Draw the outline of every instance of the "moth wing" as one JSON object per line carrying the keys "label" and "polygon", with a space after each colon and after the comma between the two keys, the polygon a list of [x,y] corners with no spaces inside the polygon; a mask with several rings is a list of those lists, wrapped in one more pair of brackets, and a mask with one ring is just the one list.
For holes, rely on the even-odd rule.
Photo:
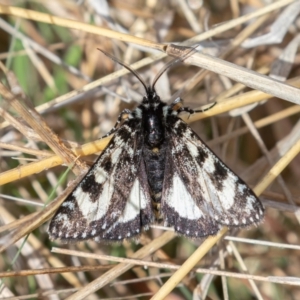
{"label": "moth wing", "polygon": [[145,168],[141,159],[142,146],[143,142],[140,132],[136,129],[137,125],[135,120],[129,120],[121,126],[105,149],[80,183],[66,199],[56,213],[50,223],[48,231],[51,239],[59,239],[64,242],[68,242],[84,240],[93,238],[98,241],[103,239],[112,241],[121,240],[134,236],[140,233],[142,228],[147,226],[153,219],[149,189],[144,179]]}
{"label": "moth wing", "polygon": [[220,226],[245,227],[255,223],[259,223],[263,217],[263,207],[260,201],[249,187],[220,160],[202,141],[192,130],[189,126],[180,119],[174,116],[169,116],[167,122],[166,134],[170,145],[169,155],[167,153],[165,177],[163,186],[162,207],[162,212],[167,226],[173,226],[175,230],[181,234],[192,237],[197,237],[217,234],[219,230]]}

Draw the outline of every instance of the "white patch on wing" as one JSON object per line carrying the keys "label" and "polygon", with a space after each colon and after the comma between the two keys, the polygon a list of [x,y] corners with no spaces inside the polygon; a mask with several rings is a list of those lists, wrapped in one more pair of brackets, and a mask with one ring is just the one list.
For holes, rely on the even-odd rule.
{"label": "white patch on wing", "polygon": [[246,189],[247,191],[247,186],[244,184],[240,184],[239,183],[238,188],[239,193],[243,194],[245,191]]}
{"label": "white patch on wing", "polygon": [[[67,230],[71,230],[72,228],[72,224],[69,220],[66,214],[60,213],[56,215],[56,218],[55,216],[57,222],[62,222],[63,226],[62,224],[61,230],[63,228]],[[56,229],[54,226],[55,232],[53,229],[52,231],[53,235],[56,231]]]}
{"label": "white patch on wing", "polygon": [[112,164],[114,164],[118,161],[120,156],[122,152],[122,148],[119,148],[115,150],[111,155],[111,160]]}
{"label": "white patch on wing", "polygon": [[[113,141],[113,142],[115,146],[113,147],[120,147],[124,142],[122,137],[118,135],[115,135]],[[110,155],[110,152],[107,152],[108,155]],[[106,153],[105,151],[104,153]]]}
{"label": "white patch on wing", "polygon": [[[222,181],[223,188],[220,190],[217,189],[214,183],[211,179],[211,175],[215,172],[215,163],[216,159],[208,149],[204,147],[200,140],[190,140],[186,137],[185,142],[196,167],[197,172],[198,176],[197,180],[201,189],[202,193],[202,197],[204,201],[203,205],[205,210],[211,217],[215,218],[216,215],[220,216],[220,218],[224,217],[224,213],[231,208],[234,204],[236,192],[237,177],[233,174],[230,171],[226,166],[223,166],[229,173],[227,178]],[[202,147],[203,149],[208,155],[203,163],[201,167],[196,161],[195,157],[197,157],[199,152],[197,147]],[[240,185],[239,187],[240,191],[244,189],[244,186]]]}
{"label": "white patch on wing", "polygon": [[[204,192],[203,196],[206,201],[210,203],[211,207],[207,206],[207,209],[212,217],[216,212],[223,213],[231,208],[234,204],[236,192],[237,177],[233,174],[230,171],[227,167],[223,165],[228,173],[228,177],[222,181],[223,188],[220,190],[217,189],[215,185],[210,178],[211,174],[215,172],[215,164],[216,158],[212,155],[208,149],[205,149],[208,155],[203,164],[201,169],[195,160],[195,164],[197,165],[198,179],[199,184]],[[189,145],[189,150],[192,156],[195,151],[191,152],[191,148]],[[244,188],[241,186],[238,187],[242,190]],[[205,195],[207,191],[208,195]]]}
{"label": "white patch on wing", "polygon": [[135,152],[135,149],[134,149],[130,147],[128,147],[127,150],[128,154],[133,157]]}
{"label": "white patch on wing", "polygon": [[254,210],[253,203],[257,202],[256,201],[256,198],[253,196],[251,195],[246,198],[247,202],[245,208],[245,212],[250,215],[253,210]]}
{"label": "white patch on wing", "polygon": [[[140,213],[141,209],[145,209],[148,201],[146,196],[141,186],[138,178],[136,178],[132,187],[131,191],[127,200],[126,205],[124,210],[118,219],[111,227],[107,229],[106,233],[112,231],[115,227],[119,226],[123,226],[122,223],[125,223],[134,220]],[[136,229],[136,232],[139,232],[139,229]]]}
{"label": "white patch on wing", "polygon": [[113,192],[114,188],[113,189],[113,184],[109,179],[104,185],[101,193],[96,201],[92,201],[88,193],[83,192],[81,187],[78,185],[77,189],[72,193],[76,200],[81,213],[86,218],[88,222],[92,222],[92,221],[101,219],[107,212]]}
{"label": "white patch on wing", "polygon": [[74,210],[74,203],[70,201],[67,201],[63,203],[62,206],[62,207],[66,207],[70,210]]}
{"label": "white patch on wing", "polygon": [[136,218],[136,216],[140,214],[140,210],[146,208],[147,203],[147,199],[140,185],[138,178],[136,178],[132,188],[124,210],[117,222],[119,223],[123,222],[123,223],[127,222]]}
{"label": "white patch on wing", "polygon": [[237,177],[233,176],[229,176],[224,180],[222,180],[222,183],[223,187],[221,191],[216,190],[218,193],[219,198],[222,200],[222,205],[225,210],[229,210],[234,204],[234,203],[236,192],[235,192]]}
{"label": "white patch on wing", "polygon": [[215,161],[213,156],[207,151],[206,152],[208,155],[205,160],[202,167],[204,171],[211,174],[212,173],[215,171]]}
{"label": "white patch on wing", "polygon": [[203,197],[206,203],[206,208],[209,213],[213,217],[217,214],[219,215],[224,212],[223,204],[222,203],[217,192],[216,188],[210,178],[207,174],[203,172],[202,175],[199,167],[199,171],[198,182],[204,192]]}
{"label": "white patch on wing", "polygon": [[108,176],[107,172],[101,167],[99,166],[93,170],[93,173],[95,177],[95,181],[100,184],[104,183],[107,180]]}
{"label": "white patch on wing", "polygon": [[194,143],[188,142],[187,145],[189,151],[193,158],[198,156],[199,154],[199,152],[196,145]]}
{"label": "white patch on wing", "polygon": [[66,222],[68,222],[68,219],[66,214],[60,213],[56,215],[56,220],[59,221],[63,221],[65,225]]}
{"label": "white patch on wing", "polygon": [[173,155],[177,153],[180,153],[184,147],[184,145],[179,143],[179,144],[176,145],[176,147],[172,148],[172,153],[171,151],[172,155]]}
{"label": "white patch on wing", "polygon": [[167,205],[171,207],[178,213],[180,217],[185,218],[192,220],[196,220],[203,217],[203,213],[198,207],[187,190],[185,185],[176,173],[175,173],[173,177],[173,181],[172,186],[168,192],[168,195],[166,195],[166,199]]}

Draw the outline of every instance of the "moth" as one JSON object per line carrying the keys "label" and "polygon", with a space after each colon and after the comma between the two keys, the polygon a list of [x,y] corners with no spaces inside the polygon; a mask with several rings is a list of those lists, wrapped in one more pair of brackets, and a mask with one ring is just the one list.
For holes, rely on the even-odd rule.
{"label": "moth", "polygon": [[122,111],[115,126],[106,136],[114,133],[114,136],[83,179],[58,209],[50,223],[48,231],[51,239],[58,239],[65,243],[93,239],[97,241],[121,241],[139,236],[146,229],[155,222],[161,223],[165,226],[174,228],[176,233],[191,238],[201,238],[216,234],[223,226],[232,227],[247,227],[253,224],[257,224],[263,219],[264,209],[260,201],[246,183],[224,164],[179,116],[185,112],[191,114],[198,112],[183,106],[183,100],[179,97],[169,105],[161,101],[155,89],[155,84],[165,69],[158,74],[150,86],[146,85],[140,75],[125,64],[101,50],[105,54],[131,71],[144,86],[145,94],[140,105],[132,111],[126,109]]}

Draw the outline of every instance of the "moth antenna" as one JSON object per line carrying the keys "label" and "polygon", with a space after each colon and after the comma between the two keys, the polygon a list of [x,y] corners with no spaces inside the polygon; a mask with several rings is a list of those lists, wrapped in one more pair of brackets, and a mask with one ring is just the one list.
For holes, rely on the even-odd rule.
{"label": "moth antenna", "polygon": [[114,56],[99,48],[97,48],[97,49],[112,60],[119,64],[131,72],[142,84],[147,94],[148,90],[148,89],[145,83],[140,75],[133,69],[131,67]]}
{"label": "moth antenna", "polygon": [[163,74],[165,72],[171,67],[179,63],[184,61],[188,56],[195,52],[198,45],[195,45],[197,46],[191,48],[190,51],[189,51],[181,57],[177,58],[176,58],[172,60],[163,67],[155,77],[151,86],[151,89],[154,90],[154,88],[158,80]]}

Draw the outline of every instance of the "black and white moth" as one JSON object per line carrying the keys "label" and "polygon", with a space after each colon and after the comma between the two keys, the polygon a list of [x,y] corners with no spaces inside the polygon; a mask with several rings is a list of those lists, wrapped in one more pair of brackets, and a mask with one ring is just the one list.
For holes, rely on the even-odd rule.
{"label": "black and white moth", "polygon": [[[155,83],[162,73],[158,74],[152,85],[147,87],[141,78],[135,71],[131,70],[142,83],[146,92],[141,104],[133,111],[125,110],[121,113],[115,126],[106,136],[114,133],[114,136],[86,175],[57,211],[50,223],[48,231],[51,239],[59,239],[64,242],[73,242],[91,239],[98,241],[120,241],[137,236],[155,222],[160,222],[166,226],[173,227],[178,234],[193,238],[199,238],[217,234],[222,226],[233,227],[246,227],[260,222],[264,214],[264,209],[260,201],[249,187],[220,160],[179,116],[183,112],[194,113],[195,111],[183,106],[182,98],[178,98],[170,105],[162,102],[155,90]],[[118,61],[123,66],[130,69],[128,66]]]}

